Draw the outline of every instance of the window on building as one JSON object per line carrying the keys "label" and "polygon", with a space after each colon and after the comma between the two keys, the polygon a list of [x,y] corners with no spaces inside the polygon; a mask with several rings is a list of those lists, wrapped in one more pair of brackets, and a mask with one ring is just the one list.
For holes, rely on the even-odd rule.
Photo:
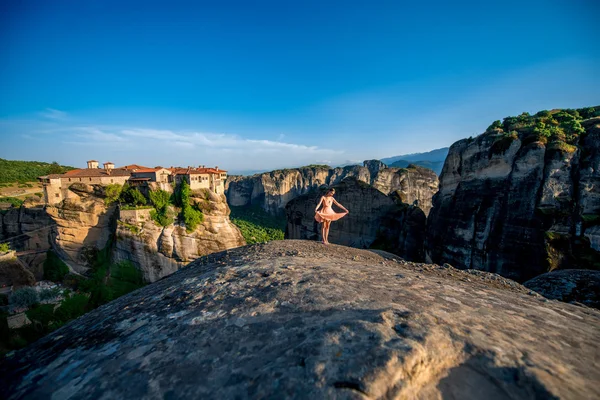
{"label": "window on building", "polygon": [[59,197],[59,193],[55,193],[55,197]]}
{"label": "window on building", "polygon": [[115,182],[113,181],[115,180],[111,179],[111,183]]}
{"label": "window on building", "polygon": [[91,176],[89,179],[90,183],[92,180]]}
{"label": "window on building", "polygon": [[82,180],[82,178],[79,178],[80,183]]}
{"label": "window on building", "polygon": [[68,178],[68,181],[71,182],[71,178]]}

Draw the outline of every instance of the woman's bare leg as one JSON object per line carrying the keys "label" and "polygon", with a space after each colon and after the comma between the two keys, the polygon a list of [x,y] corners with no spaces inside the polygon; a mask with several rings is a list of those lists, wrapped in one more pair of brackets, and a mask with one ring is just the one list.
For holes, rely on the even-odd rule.
{"label": "woman's bare leg", "polygon": [[325,234],[326,230],[326,222],[328,221],[323,220],[322,222],[321,231],[322,239],[322,243],[326,244],[326,238]]}
{"label": "woman's bare leg", "polygon": [[325,229],[325,233],[324,240],[326,244],[329,244],[328,239],[330,227],[331,221],[326,221]]}

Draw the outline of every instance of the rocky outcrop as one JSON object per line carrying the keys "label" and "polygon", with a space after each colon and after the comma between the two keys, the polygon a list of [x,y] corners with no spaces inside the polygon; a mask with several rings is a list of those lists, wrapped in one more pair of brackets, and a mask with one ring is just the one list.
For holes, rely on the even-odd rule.
{"label": "rocky outcrop", "polygon": [[12,249],[17,250],[17,257],[38,280],[43,279],[43,264],[46,258],[46,253],[51,247],[50,234],[55,224],[42,206],[29,204],[29,207],[13,207],[0,213],[0,239],[7,241]]}
{"label": "rocky outcrop", "polygon": [[527,399],[538,398],[590,399],[600,397],[598,360],[600,311],[545,299],[517,284],[513,286],[491,285],[481,277],[451,268],[409,263],[389,254],[303,241],[281,241],[231,250],[204,257],[168,277],[107,304],[66,325],[46,337],[0,361],[0,384],[7,398],[239,398],[342,398],[346,399],[391,398]]}
{"label": "rocky outcrop", "polygon": [[427,250],[430,260],[439,263],[447,262],[462,268],[471,268],[495,272],[522,282],[555,268],[599,268],[600,254],[589,245],[596,242],[597,226],[600,222],[600,118],[593,118],[581,122],[586,131],[581,137],[578,148],[559,142],[544,143],[528,132],[520,132],[511,136],[492,131],[471,139],[464,139],[452,145],[440,178],[440,188],[433,200],[433,208],[428,218]]}
{"label": "rocky outcrop", "polygon": [[431,200],[438,188],[438,177],[432,170],[412,165],[407,168],[388,168],[378,160],[365,161],[363,166],[351,166],[329,169],[325,167],[306,167],[295,169],[279,170],[247,177],[235,176],[229,176],[226,185],[226,192],[229,205],[236,206],[260,205],[263,209],[272,214],[282,214],[288,201],[323,185],[330,186],[337,184],[347,177],[353,177],[374,187],[386,195],[397,192],[404,202],[412,205],[416,200],[419,206],[427,215],[431,207]]}
{"label": "rocky outcrop", "polygon": [[80,273],[86,272],[92,265],[98,253],[109,245],[109,240],[115,231],[117,215],[117,205],[105,206],[102,186],[94,185],[76,184],[71,186],[65,199],[58,206],[47,206],[46,211],[56,225],[52,235],[53,250],[58,253],[64,262]]}
{"label": "rocky outcrop", "polygon": [[[395,195],[388,196],[371,186],[350,176],[335,186],[336,190],[335,198],[350,211],[348,215],[332,224],[329,238],[330,242],[358,248],[367,248],[374,247],[381,248],[399,255],[409,260],[418,261],[424,261],[425,215],[421,209],[401,202]],[[320,233],[321,226],[314,218],[314,210],[325,190],[315,189],[309,193],[298,197],[290,201],[286,207],[286,239],[298,239],[321,240]]]}
{"label": "rocky outcrop", "polygon": [[128,260],[139,268],[148,282],[152,282],[175,271],[198,257],[245,244],[239,229],[229,221],[229,209],[224,196],[206,190],[191,197],[204,214],[204,222],[193,232],[186,232],[185,227],[174,225],[165,228],[155,225],[149,216],[149,209],[139,211],[145,215],[145,220],[131,221],[127,219],[120,220],[118,205],[106,206],[103,186],[76,183],[66,192],[66,199],[56,206],[12,208],[2,214],[2,233],[5,238],[16,238],[10,242],[18,256],[39,281],[43,276],[43,264],[48,250],[54,250],[73,272],[85,274],[96,260],[101,250],[114,262]]}
{"label": "rocky outcrop", "polygon": [[542,295],[547,298],[567,302],[578,303],[595,308],[600,309],[600,271],[572,269],[574,270],[566,270],[554,271],[540,275],[524,283],[524,286]]}
{"label": "rocky outcrop", "polygon": [[142,272],[144,279],[148,282],[153,282],[172,273],[196,259],[205,255],[240,246],[246,245],[240,231],[229,219],[229,211],[225,195],[211,192],[206,190],[195,194],[192,199],[202,210],[204,214],[204,221],[192,232],[187,232],[185,226],[173,225],[165,227],[159,226],[149,218],[134,220],[120,220],[116,232],[117,239],[113,257],[116,262],[123,261],[130,261]]}
{"label": "rocky outcrop", "polygon": [[34,285],[36,281],[34,275],[18,260],[14,251],[9,252],[4,254],[0,253],[0,288],[9,287],[18,288],[22,286],[30,286]]}

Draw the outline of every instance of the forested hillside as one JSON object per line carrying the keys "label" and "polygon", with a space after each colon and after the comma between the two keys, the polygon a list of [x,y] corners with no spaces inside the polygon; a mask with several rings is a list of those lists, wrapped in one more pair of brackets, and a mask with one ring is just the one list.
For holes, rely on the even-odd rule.
{"label": "forested hillside", "polygon": [[8,160],[0,158],[0,183],[27,182],[31,182],[36,181],[37,177],[49,174],[63,173],[74,168],[69,166],[63,166],[58,164],[57,162],[49,163],[34,161],[22,161]]}

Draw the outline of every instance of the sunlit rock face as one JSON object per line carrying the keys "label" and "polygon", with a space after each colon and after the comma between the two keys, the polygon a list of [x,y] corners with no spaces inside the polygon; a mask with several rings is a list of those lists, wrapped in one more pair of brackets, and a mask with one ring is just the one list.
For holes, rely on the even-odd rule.
{"label": "sunlit rock face", "polygon": [[433,197],[433,207],[428,217],[427,240],[427,255],[431,261],[439,263],[447,262],[461,268],[471,268],[494,272],[521,282],[553,269],[562,268],[600,268],[598,229],[600,222],[600,118],[592,118],[581,123],[586,130],[577,148],[560,147],[553,143],[544,144],[538,141],[521,141],[525,137],[520,133],[517,139],[505,144],[495,132],[486,133],[475,138],[458,141],[451,147],[440,178],[439,192]]}
{"label": "sunlit rock face", "polygon": [[[202,209],[204,216],[203,222],[192,232],[188,232],[184,226],[172,225],[165,227],[160,226],[148,218],[138,224],[133,221],[129,221],[129,225],[118,224],[116,234],[116,247],[114,253],[115,261],[130,261],[142,272],[144,279],[148,282],[153,282],[173,272],[199,257],[246,244],[240,231],[229,219],[230,212],[225,195],[206,191],[202,194],[192,195],[192,201],[197,202]],[[139,231],[131,231],[132,222],[139,227]]]}
{"label": "sunlit rock face", "polygon": [[122,218],[117,205],[105,205],[103,190],[102,186],[77,184],[70,188],[64,201],[55,206],[47,206],[46,211],[53,226],[50,232],[51,247],[75,272],[84,273],[90,268],[100,252],[105,252],[110,262],[130,261],[139,269],[147,282],[152,282],[172,273],[197,258],[209,254],[246,244],[239,230],[229,219],[230,211],[224,195],[205,190],[192,194],[191,200],[204,213],[204,220],[194,231],[188,232],[185,227],[175,224],[165,227],[157,225],[150,217],[150,209],[138,211],[140,216],[132,219]]}
{"label": "sunlit rock face", "polygon": [[55,224],[51,240],[53,244],[53,248],[65,262],[77,272],[84,273],[91,267],[98,253],[109,245],[109,240],[114,233],[118,214],[116,205],[105,206],[102,188],[97,185],[74,184],[66,193],[65,199],[60,203],[54,206],[47,206],[46,211]]}
{"label": "sunlit rock face", "polygon": [[364,161],[364,166],[351,166],[330,169],[325,167],[306,167],[295,169],[279,170],[247,177],[229,176],[226,185],[226,192],[229,204],[235,206],[260,205],[263,209],[272,214],[283,214],[286,204],[293,199],[312,190],[324,186],[331,186],[339,183],[347,177],[353,177],[374,187],[386,195],[397,192],[404,202],[412,205],[416,200],[418,205],[427,215],[431,207],[431,200],[438,188],[438,177],[432,170],[412,165],[407,168],[388,168],[378,160]]}
{"label": "sunlit rock face", "polygon": [[44,338],[0,361],[0,385],[6,398],[199,398],[321,398],[516,399],[600,399],[600,370],[593,367],[597,361],[600,311],[546,299],[514,282],[482,271],[460,271],[449,266],[408,263],[393,255],[335,245],[324,246],[314,242],[290,240],[238,248],[200,258],[174,274],[105,305],[68,324]]}

